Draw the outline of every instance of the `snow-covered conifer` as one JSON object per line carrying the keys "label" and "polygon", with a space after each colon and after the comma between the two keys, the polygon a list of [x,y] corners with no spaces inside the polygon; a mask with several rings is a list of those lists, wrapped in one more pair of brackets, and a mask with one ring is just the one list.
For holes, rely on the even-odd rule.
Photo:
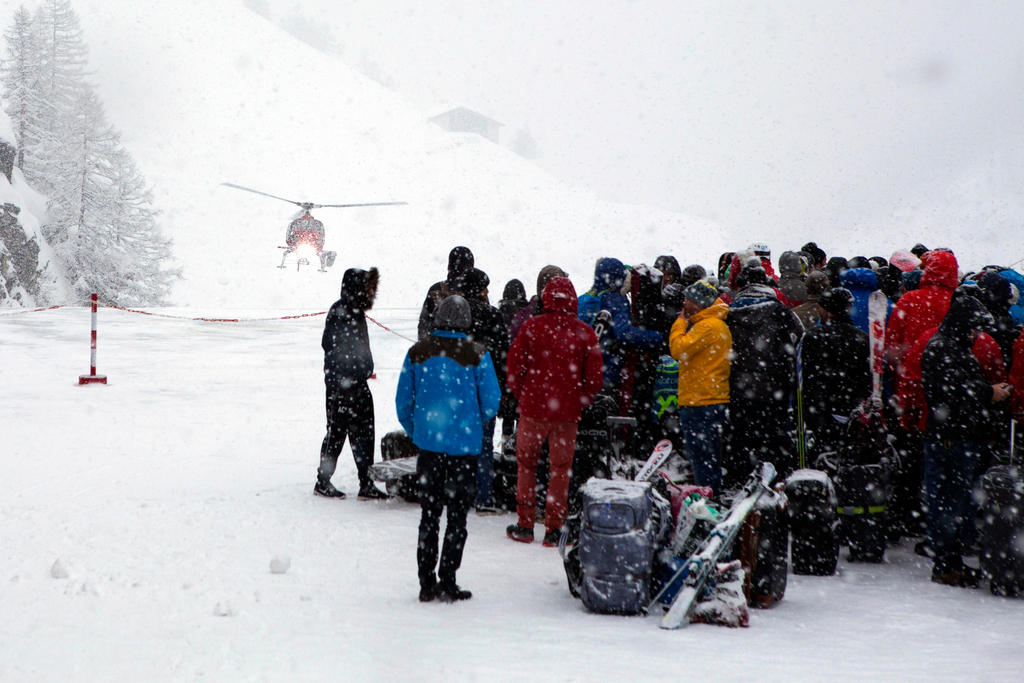
{"label": "snow-covered conifer", "polygon": [[114,127],[108,122],[101,102],[87,79],[87,50],[78,20],[68,0],[46,0],[33,17],[23,8],[16,13],[13,26],[5,33],[8,45],[2,73],[6,104],[19,138],[20,165],[28,183],[48,197],[48,216],[42,234],[53,247],[78,296],[96,292],[105,302],[135,305],[163,302],[178,271],[167,267],[171,259],[170,241],[161,235],[156,225],[151,193]]}
{"label": "snow-covered conifer", "polygon": [[39,32],[39,26],[25,7],[21,5],[15,13],[11,26],[5,31],[6,49],[0,68],[0,78],[4,91],[4,109],[12,121],[15,137],[13,141],[18,149],[16,166],[24,167],[24,149],[28,146],[34,146],[38,140],[38,131],[46,106],[41,96],[40,83],[42,64],[42,44]]}

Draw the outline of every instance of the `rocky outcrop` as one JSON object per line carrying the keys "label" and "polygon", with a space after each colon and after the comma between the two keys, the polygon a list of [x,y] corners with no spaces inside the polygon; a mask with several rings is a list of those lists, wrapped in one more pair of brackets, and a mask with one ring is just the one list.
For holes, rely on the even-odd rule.
{"label": "rocky outcrop", "polygon": [[19,305],[32,305],[38,296],[40,289],[39,256],[40,248],[35,238],[28,236],[18,220],[20,208],[10,203],[4,203],[0,209],[0,306],[11,305],[11,299]]}
{"label": "rocky outcrop", "polygon": [[16,154],[16,148],[4,140],[0,140],[0,170],[6,177],[9,183],[12,181],[12,176]]}

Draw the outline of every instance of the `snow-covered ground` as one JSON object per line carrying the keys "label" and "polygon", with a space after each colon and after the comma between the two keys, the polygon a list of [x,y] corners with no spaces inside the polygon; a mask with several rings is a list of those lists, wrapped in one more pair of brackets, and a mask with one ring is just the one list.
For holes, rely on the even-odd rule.
{"label": "snow-covered ground", "polygon": [[[459,579],[475,596],[464,605],[419,604],[414,555],[419,508],[403,502],[334,501],[311,495],[323,426],[320,337],[323,317],[276,322],[221,324],[152,317],[101,308],[98,368],[110,385],[79,387],[77,377],[88,372],[88,310],[67,309],[0,316],[0,463],[5,477],[0,497],[0,680],[639,680],[691,678],[793,680],[1018,680],[1024,663],[1020,641],[1024,602],[929,583],[929,564],[905,546],[890,550],[883,566],[841,564],[837,577],[791,577],[785,598],[774,610],[752,612],[750,628],[734,630],[697,624],[677,632],[660,631],[656,619],[591,615],[569,595],[557,551],[509,542],[503,533],[512,516],[470,517],[468,545]],[[370,326],[378,378],[373,383],[379,437],[396,426],[392,397],[407,340]],[[165,315],[265,318],[307,310],[164,310]],[[414,335],[416,310],[381,309],[372,315],[399,334]],[[355,491],[355,470],[346,447],[335,482],[350,494]],[[286,574],[271,573],[272,559],[291,559]]]}
{"label": "snow-covered ground", "polygon": [[[467,243],[492,279],[492,301],[508,277],[520,277],[531,290],[535,273],[548,262],[566,267],[580,292],[588,287],[595,258],[612,254],[634,264],[667,252],[711,267],[718,253],[760,239],[758,226],[732,232],[692,216],[601,202],[590,192],[565,186],[523,159],[470,135],[447,135],[425,122],[421,111],[340,63],[294,40],[237,3],[156,1],[134,11],[109,0],[76,0],[95,77],[108,112],[149,179],[185,278],[173,295],[175,319],[101,310],[98,366],[110,385],[79,387],[76,378],[89,370],[87,309],[0,313],[0,654],[0,680],[530,680],[665,679],[699,675],[725,679],[1016,680],[1024,664],[1020,641],[1024,602],[930,584],[929,565],[906,547],[891,550],[884,566],[842,565],[836,578],[791,577],[785,600],[771,611],[753,613],[748,630],[697,626],[667,634],[654,619],[592,616],[570,597],[556,551],[508,542],[503,533],[512,516],[472,518],[460,582],[475,593],[466,605],[420,604],[416,598],[415,544],[418,509],[410,504],[325,500],[311,495],[324,423],[320,339],[323,317],[244,323],[203,323],[194,317],[270,318],[327,309],[348,266],[381,267],[381,306],[418,306],[428,285],[442,277],[449,247]],[[275,269],[291,206],[220,186],[228,180],[291,198],[325,203],[406,200],[410,206],[315,213],[327,225],[327,246],[340,254],[331,273]],[[378,438],[397,426],[392,395],[408,340],[371,326],[378,378],[374,382]],[[414,336],[416,310],[381,307],[372,315],[400,335]],[[347,447],[335,483],[353,494],[356,474]],[[817,236],[809,234],[772,246],[777,253]],[[291,560],[287,573],[271,573],[271,561]],[[898,235],[880,251],[909,245]],[[0,0],[6,17],[18,3]]]}

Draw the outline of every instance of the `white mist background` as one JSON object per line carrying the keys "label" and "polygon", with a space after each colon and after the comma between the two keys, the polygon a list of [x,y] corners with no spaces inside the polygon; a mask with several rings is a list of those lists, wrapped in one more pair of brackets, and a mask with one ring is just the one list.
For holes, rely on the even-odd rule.
{"label": "white mist background", "polygon": [[[540,163],[562,180],[591,188],[605,199],[663,207],[712,219],[739,233],[731,244],[712,239],[721,252],[764,240],[777,254],[815,238],[827,251],[847,256],[883,254],[918,241],[955,248],[963,261],[979,264],[1024,258],[1024,245],[1013,238],[1024,225],[1024,144],[1024,41],[1019,40],[1024,13],[1022,3],[913,0],[902,2],[723,2],[603,0],[582,5],[531,0],[497,5],[460,0],[332,3],[327,0],[268,0],[249,3],[300,34],[328,31],[342,59],[379,76],[423,106],[452,101],[478,107],[506,124],[506,137],[525,126],[544,152]],[[665,240],[681,257],[690,245]]]}

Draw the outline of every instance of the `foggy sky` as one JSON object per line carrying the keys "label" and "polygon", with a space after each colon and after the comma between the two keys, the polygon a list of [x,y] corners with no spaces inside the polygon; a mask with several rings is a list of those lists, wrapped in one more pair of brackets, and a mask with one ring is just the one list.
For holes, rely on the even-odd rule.
{"label": "foggy sky", "polygon": [[[605,198],[678,210],[713,219],[753,240],[772,242],[777,252],[816,239],[849,249],[907,241],[970,242],[980,231],[995,238],[1012,226],[1024,226],[1019,187],[1024,179],[1024,40],[1024,2],[629,2],[625,1],[480,3],[467,0],[391,1],[267,0],[265,7],[279,19],[309,18],[333,39],[343,59],[383,79],[426,110],[441,103],[467,104],[503,121],[506,142],[521,128],[528,128],[544,155],[538,163],[568,182],[589,187]],[[980,204],[965,208],[961,197],[965,183]]]}

